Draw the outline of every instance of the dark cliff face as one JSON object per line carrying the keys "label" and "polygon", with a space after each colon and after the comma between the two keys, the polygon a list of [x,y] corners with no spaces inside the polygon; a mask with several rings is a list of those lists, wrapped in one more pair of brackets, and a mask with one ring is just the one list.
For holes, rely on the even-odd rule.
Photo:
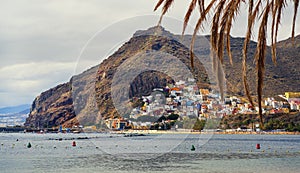
{"label": "dark cliff face", "polygon": [[[151,28],[146,31],[139,31],[113,54],[99,65],[71,78],[70,82],[63,84],[44,92],[33,101],[30,114],[25,123],[26,126],[41,127],[51,127],[61,125],[68,127],[77,124],[87,125],[96,124],[102,119],[119,116],[127,113],[131,107],[130,99],[133,97],[151,94],[153,88],[164,86],[180,79],[185,80],[189,77],[195,78],[199,88],[217,88],[215,81],[207,72],[205,68],[211,68],[211,65],[204,64],[210,61],[209,55],[210,51],[208,42],[203,40],[209,40],[209,37],[200,37],[195,45],[195,58],[194,63],[195,69],[191,69],[191,63],[189,49],[189,44],[192,36],[186,36],[181,40],[180,36],[173,35],[160,27],[160,34],[153,34],[156,28]],[[290,39],[285,42],[280,42],[278,50],[278,66],[274,66],[271,62],[271,57],[268,50],[264,91],[266,95],[281,94],[286,91],[299,91],[300,82],[299,77],[299,50],[299,46],[294,47],[282,48],[285,45],[290,45]],[[230,65],[226,56],[224,65],[227,89],[227,93],[243,95],[243,88],[241,74],[241,65],[243,38],[232,38],[233,65]],[[255,70],[255,64],[253,64],[253,56],[255,52],[256,42],[251,42],[249,46],[249,59],[247,63],[248,69],[250,87],[254,96],[255,94],[255,87],[256,83]]]}
{"label": "dark cliff face", "polygon": [[[94,109],[90,109],[85,105],[96,105],[95,100],[91,99],[94,93],[95,75],[98,69],[98,65],[80,74],[72,77],[70,81],[64,84],[59,85],[46,91],[42,93],[34,100],[32,104],[30,113],[24,125],[30,127],[50,127],[62,125],[66,127],[71,127],[74,125],[79,125],[80,121],[85,122],[90,121],[91,113],[94,119],[95,111]],[[88,109],[90,111],[85,111]]]}
{"label": "dark cliff face", "polygon": [[51,89],[40,94],[33,102],[29,116],[26,120],[25,126],[34,127],[42,127],[40,128],[48,127],[57,126],[65,122],[74,118],[75,114],[73,107],[73,103],[71,95],[71,83],[66,83],[57,86]]}

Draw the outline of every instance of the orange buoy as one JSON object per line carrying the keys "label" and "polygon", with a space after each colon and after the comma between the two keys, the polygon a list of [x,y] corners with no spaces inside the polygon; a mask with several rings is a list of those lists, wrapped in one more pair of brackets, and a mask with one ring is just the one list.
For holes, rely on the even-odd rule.
{"label": "orange buoy", "polygon": [[260,144],[258,144],[260,143],[256,144],[256,149],[260,149]]}
{"label": "orange buoy", "polygon": [[73,140],[72,146],[75,147],[76,146],[76,142],[74,141]]}

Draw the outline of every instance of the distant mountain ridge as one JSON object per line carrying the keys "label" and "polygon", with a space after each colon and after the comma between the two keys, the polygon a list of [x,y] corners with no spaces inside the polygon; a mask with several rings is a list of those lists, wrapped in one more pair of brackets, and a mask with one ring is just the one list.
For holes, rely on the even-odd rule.
{"label": "distant mountain ridge", "polygon": [[0,108],[0,114],[7,114],[18,113],[22,111],[27,111],[29,114],[29,112],[31,105],[29,104],[22,104],[22,105],[7,107]]}
{"label": "distant mountain ridge", "polygon": [[[181,36],[173,34],[161,28],[154,27],[144,31],[137,31],[130,40],[123,44],[118,50],[105,60],[101,64],[87,70],[79,75],[73,76],[69,82],[59,85],[44,92],[35,99],[31,107],[31,111],[26,121],[25,125],[34,127],[41,126],[57,126],[62,124],[65,126],[71,126],[77,124],[90,124],[99,122],[100,119],[120,116],[119,113],[114,106],[111,86],[119,68],[125,63],[133,64],[138,63],[137,59],[131,59],[140,52],[144,52],[144,54],[151,54],[151,52],[162,52],[176,57],[186,66],[189,71],[192,71],[199,88],[204,88],[217,87],[208,77],[202,64],[196,57],[195,62],[195,71],[192,70],[190,59],[189,47],[185,46],[190,44],[191,36],[187,35],[181,39]],[[278,43],[277,58],[277,66],[274,66],[271,60],[270,48],[267,49],[266,74],[264,92],[267,95],[272,95],[281,94],[286,91],[300,91],[300,74],[299,63],[300,52],[299,35],[295,40],[294,46],[283,47],[290,44],[291,40],[282,41]],[[242,50],[244,38],[231,38],[231,48],[233,55],[233,66],[229,64],[228,58],[225,55],[224,66],[228,94],[244,95],[241,74],[241,64]],[[174,79],[166,74],[153,70],[148,71],[140,74],[131,82],[129,92],[129,98],[137,96],[149,94],[153,88],[165,86],[168,83],[174,82]],[[252,58],[255,52],[256,46],[255,42],[249,43],[249,59],[247,62],[249,81],[251,91],[255,91],[256,79],[255,74],[255,65]],[[203,62],[208,60],[210,51],[209,44],[205,45],[200,41],[196,41],[195,46],[195,53]],[[171,70],[172,73],[180,75],[184,73],[183,68],[177,67]],[[120,85],[118,92],[121,92],[115,97],[121,97],[124,86]],[[209,40],[209,36],[199,36],[197,40],[205,39]],[[150,63],[164,63],[158,59]],[[124,71],[129,73],[130,67],[129,65]],[[157,30],[161,31],[159,35],[154,34]],[[146,69],[147,65],[141,67]],[[255,96],[255,92],[251,93]]]}
{"label": "distant mountain ridge", "polygon": [[13,126],[19,125],[23,125],[25,122],[27,117],[30,112],[30,105],[28,104],[22,104],[24,105],[20,105],[11,107],[5,107],[0,109],[0,127]]}

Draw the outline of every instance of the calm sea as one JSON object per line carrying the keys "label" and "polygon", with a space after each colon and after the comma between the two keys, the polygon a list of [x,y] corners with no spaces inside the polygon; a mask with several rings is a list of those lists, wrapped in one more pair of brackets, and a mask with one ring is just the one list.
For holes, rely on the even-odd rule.
{"label": "calm sea", "polygon": [[[300,172],[300,136],[294,135],[190,135],[178,134],[150,135],[131,137],[125,137],[122,135],[110,134],[14,134],[0,133],[0,172],[5,173],[20,172],[24,173],[59,172],[67,173],[98,172],[104,173],[119,172],[125,173],[129,172],[158,173],[170,172],[179,173],[200,173],[204,172],[221,173],[250,173],[257,172],[270,173],[278,172],[293,173]],[[259,143],[261,147],[258,151],[255,145]],[[195,151],[191,151],[192,146],[195,146]],[[72,145],[74,140],[76,144],[75,148]],[[32,147],[27,149],[28,142]]]}

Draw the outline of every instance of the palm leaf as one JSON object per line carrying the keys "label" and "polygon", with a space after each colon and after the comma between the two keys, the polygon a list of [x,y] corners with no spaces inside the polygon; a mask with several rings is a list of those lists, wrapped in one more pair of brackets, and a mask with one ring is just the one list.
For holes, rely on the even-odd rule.
{"label": "palm leaf", "polygon": [[202,25],[203,21],[207,20],[206,19],[206,17],[209,12],[213,6],[214,4],[217,0],[212,0],[206,8],[203,13],[201,13],[200,17],[197,22],[196,26],[195,26],[192,38],[190,46],[191,63],[192,68],[194,68],[194,53],[193,55],[194,50],[194,46],[197,33]]}
{"label": "palm leaf", "polygon": [[266,7],[264,8],[264,12],[262,13],[262,17],[261,22],[259,28],[258,42],[255,57],[256,62],[257,78],[257,88],[258,100],[259,112],[261,127],[263,128],[262,106],[262,98],[263,82],[265,67],[265,58],[267,42],[266,40],[266,36],[268,21],[269,12],[272,5],[272,3],[267,3]]}
{"label": "palm leaf", "polygon": [[189,21],[190,17],[196,6],[198,0],[192,0],[189,7],[187,12],[184,18],[184,22],[183,26],[182,35],[184,35],[185,31],[186,28]]}
{"label": "palm leaf", "polygon": [[205,10],[205,0],[198,0],[199,10],[201,15]]}
{"label": "palm leaf", "polygon": [[155,12],[161,5],[165,0],[159,0],[154,9]]}
{"label": "palm leaf", "polygon": [[299,5],[299,0],[294,0],[294,14],[293,18],[292,31],[292,37],[294,40],[295,32],[295,26],[297,14],[297,12]]}
{"label": "palm leaf", "polygon": [[165,0],[165,1],[164,5],[162,9],[162,13],[160,17],[159,22],[158,22],[160,26],[163,17],[166,13],[174,1],[175,0]]}
{"label": "palm leaf", "polygon": [[256,15],[253,15],[253,9],[254,3],[253,5],[253,0],[249,0],[248,15],[248,25],[246,35],[244,42],[243,51],[242,68],[242,76],[245,93],[249,101],[252,106],[254,105],[250,93],[249,86],[247,80],[247,66],[246,61],[247,63],[247,58],[248,44],[249,44],[252,32],[252,28],[254,23],[253,21]]}

